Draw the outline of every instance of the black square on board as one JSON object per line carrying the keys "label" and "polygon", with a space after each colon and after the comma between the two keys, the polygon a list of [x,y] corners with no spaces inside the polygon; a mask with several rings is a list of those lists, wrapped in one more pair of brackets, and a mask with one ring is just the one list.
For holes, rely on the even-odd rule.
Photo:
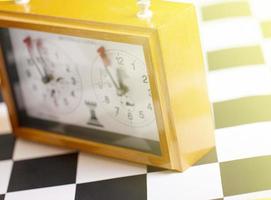
{"label": "black square on board", "polygon": [[0,200],[4,200],[5,196],[6,195],[0,195]]}
{"label": "black square on board", "polygon": [[13,134],[3,134],[5,135],[0,135],[0,160],[2,160],[11,159],[13,154],[14,145],[15,141],[15,138]]}
{"label": "black square on board", "polygon": [[95,182],[85,183],[77,185],[76,191],[76,195],[75,199],[78,200],[128,200],[126,199],[133,200],[147,200],[147,194],[146,175],[139,175],[135,176],[132,176],[101,181]]}
{"label": "black square on board", "polygon": [[154,172],[158,172],[165,171],[167,170],[162,168],[151,166],[147,166],[147,172],[149,173]]}
{"label": "black square on board", "polygon": [[31,189],[45,187],[75,183],[76,179],[76,175],[77,161],[78,154],[76,153],[69,154],[49,157],[19,161],[15,161],[13,167],[9,184],[8,191],[14,191]]}

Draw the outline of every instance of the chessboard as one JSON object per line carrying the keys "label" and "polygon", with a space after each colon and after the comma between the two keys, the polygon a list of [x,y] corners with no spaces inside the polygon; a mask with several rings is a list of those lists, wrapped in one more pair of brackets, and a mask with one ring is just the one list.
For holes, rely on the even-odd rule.
{"label": "chessboard", "polygon": [[76,151],[72,149],[66,149],[35,143],[14,137],[9,123],[8,112],[4,103],[0,103],[0,200],[57,200],[148,200],[212,200],[216,199],[235,200],[256,200],[271,199],[271,56],[271,0],[265,0],[188,0],[196,5],[198,12],[202,44],[206,61],[210,99],[213,105],[215,124],[216,147],[192,167],[182,173],[170,171]]}

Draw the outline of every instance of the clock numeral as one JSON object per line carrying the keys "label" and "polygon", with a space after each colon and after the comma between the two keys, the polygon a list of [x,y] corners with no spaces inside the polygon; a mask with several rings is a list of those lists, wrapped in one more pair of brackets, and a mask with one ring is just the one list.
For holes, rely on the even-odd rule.
{"label": "clock numeral", "polygon": [[29,66],[33,65],[33,61],[31,59],[27,59],[27,63]]}
{"label": "clock numeral", "polygon": [[104,102],[108,104],[110,104],[110,100],[108,96],[105,96]]}
{"label": "clock numeral", "polygon": [[30,71],[28,70],[26,70],[26,74],[29,79],[32,75]]}
{"label": "clock numeral", "polygon": [[148,79],[147,75],[142,75],[143,83],[148,83]]}
{"label": "clock numeral", "polygon": [[32,87],[33,90],[36,91],[38,90],[36,89],[38,89],[36,84],[33,84]]}
{"label": "clock numeral", "polygon": [[119,65],[123,65],[124,63],[123,64],[124,61],[122,57],[118,55],[116,57],[116,61],[117,61]]}
{"label": "clock numeral", "polygon": [[116,106],[115,107],[115,115],[116,117],[119,113],[120,107]]}
{"label": "clock numeral", "polygon": [[55,96],[56,92],[55,88],[54,90],[53,88],[50,92],[50,96],[53,98]]}
{"label": "clock numeral", "polygon": [[53,101],[55,106],[58,107],[58,102],[55,98],[54,101]]}
{"label": "clock numeral", "polygon": [[63,101],[66,106],[70,105],[69,104],[68,100],[65,98],[64,97]]}
{"label": "clock numeral", "polygon": [[129,120],[133,120],[133,116],[131,112],[128,112],[128,118]]}
{"label": "clock numeral", "polygon": [[74,97],[76,96],[74,91],[71,91],[71,96]]}
{"label": "clock numeral", "polygon": [[144,115],[143,111],[139,111],[139,118],[144,119]]}
{"label": "clock numeral", "polygon": [[150,102],[147,107],[149,110],[152,110],[152,106]]}
{"label": "clock numeral", "polygon": [[76,85],[76,79],[73,77],[71,77],[72,84],[75,85]]}

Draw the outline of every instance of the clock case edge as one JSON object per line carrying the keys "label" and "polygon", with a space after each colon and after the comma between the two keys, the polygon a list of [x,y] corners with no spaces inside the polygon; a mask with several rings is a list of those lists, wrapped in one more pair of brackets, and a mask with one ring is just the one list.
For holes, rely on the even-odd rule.
{"label": "clock case edge", "polygon": [[[215,145],[213,108],[208,95],[207,80],[207,68],[205,68],[203,54],[201,44],[199,27],[196,10],[193,4],[189,4],[183,12],[174,16],[174,20],[168,19],[168,23],[160,28],[158,31],[163,59],[164,72],[167,85],[169,107],[170,111],[170,117],[173,124],[175,134],[180,154],[182,169],[184,170],[193,165],[209,152],[214,149]],[[176,26],[176,21],[178,22],[178,26]]]}

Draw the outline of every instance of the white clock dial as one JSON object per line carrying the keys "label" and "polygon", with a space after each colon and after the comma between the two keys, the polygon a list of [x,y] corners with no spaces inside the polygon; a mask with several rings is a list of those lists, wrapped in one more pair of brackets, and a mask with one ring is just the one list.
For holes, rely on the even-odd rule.
{"label": "white clock dial", "polygon": [[82,86],[80,76],[75,65],[62,49],[52,42],[48,40],[39,38],[33,38],[28,36],[22,41],[27,49],[28,55],[26,59],[27,64],[24,67],[26,78],[26,82],[32,89],[33,95],[41,101],[43,101],[43,106],[47,107],[51,113],[52,111],[64,114],[72,111],[79,105],[81,98]]}
{"label": "white clock dial", "polygon": [[150,86],[145,63],[135,56],[122,50],[112,49],[105,50],[104,46],[98,49],[98,55],[92,66],[92,82],[98,102],[101,102],[102,106],[111,117],[119,122],[128,126],[135,127],[148,125],[150,123],[154,121],[154,114]]}

